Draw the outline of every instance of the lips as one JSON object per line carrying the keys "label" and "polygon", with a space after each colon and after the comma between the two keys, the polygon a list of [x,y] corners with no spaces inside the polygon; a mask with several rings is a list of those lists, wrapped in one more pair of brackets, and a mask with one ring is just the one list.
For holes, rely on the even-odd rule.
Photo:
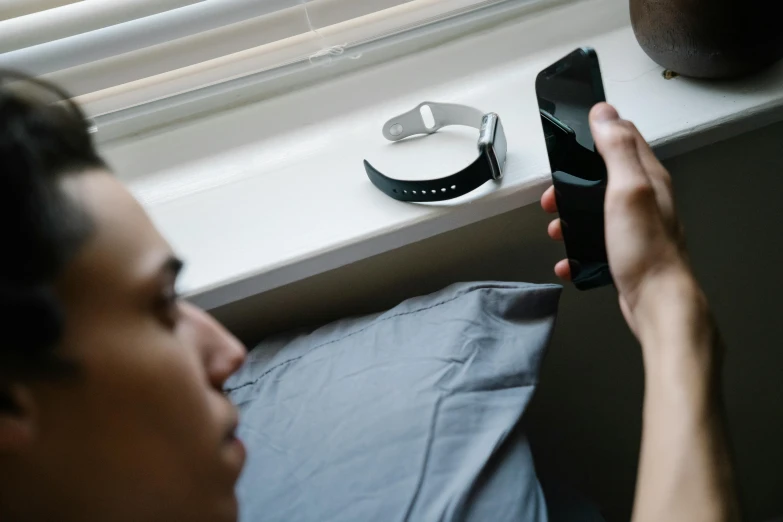
{"label": "lips", "polygon": [[238,426],[238,420],[233,420],[226,432],[225,439],[227,442],[231,442],[232,440],[237,439],[236,430],[237,432]]}
{"label": "lips", "polygon": [[246,458],[246,450],[244,445],[237,435],[238,421],[233,421],[225,435],[223,442],[224,445],[230,453],[232,462],[237,465],[238,469],[241,469]]}

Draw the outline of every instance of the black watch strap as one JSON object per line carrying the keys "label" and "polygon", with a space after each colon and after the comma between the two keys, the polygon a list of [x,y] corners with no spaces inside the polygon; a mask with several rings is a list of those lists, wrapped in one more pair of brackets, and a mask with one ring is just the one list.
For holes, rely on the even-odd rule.
{"label": "black watch strap", "polygon": [[411,202],[431,202],[452,199],[466,194],[474,190],[493,178],[489,154],[484,150],[477,159],[465,169],[460,172],[443,178],[421,181],[407,181],[390,178],[381,173],[365,160],[364,163],[365,169],[370,180],[376,187],[388,196],[400,201]]}
{"label": "black watch strap", "polygon": [[[499,173],[493,173],[492,159],[487,149],[479,146],[479,157],[465,169],[448,177],[418,181],[408,181],[391,178],[383,174],[365,160],[364,164],[366,172],[371,182],[386,195],[397,200],[407,202],[432,202],[452,199],[467,194],[492,179],[499,179]],[[446,126],[455,125],[466,126],[481,130],[486,116],[483,112],[475,108],[462,105],[445,103],[424,102],[414,109],[390,119],[383,126],[383,134],[386,139],[393,142],[402,140],[411,136],[431,134]],[[424,118],[424,109],[431,111],[431,121],[428,125]]]}

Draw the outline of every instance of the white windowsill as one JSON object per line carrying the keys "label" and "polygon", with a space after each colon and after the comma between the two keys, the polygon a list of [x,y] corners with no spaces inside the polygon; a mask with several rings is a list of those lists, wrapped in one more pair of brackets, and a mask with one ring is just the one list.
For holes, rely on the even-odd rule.
{"label": "white windowsill", "polygon": [[[726,83],[709,83],[684,79],[664,80],[660,69],[638,47],[628,24],[627,0],[589,0],[508,21],[502,26],[268,100],[177,125],[146,136],[105,145],[103,152],[148,210],[159,227],[188,263],[182,289],[203,307],[215,307],[253,295],[535,202],[549,183],[549,171],[533,87],[536,72],[578,46],[590,45],[598,49],[608,99],[665,155],[671,155],[783,119],[783,63],[752,79]],[[385,197],[366,179],[361,160],[368,159],[385,174],[412,179],[442,177],[462,168],[475,158],[476,131],[447,129],[429,137],[392,145],[381,136],[380,126],[391,116],[409,110],[424,100],[462,103],[501,114],[509,142],[508,168],[502,184],[482,187],[480,196],[459,204],[432,206],[403,204]]]}

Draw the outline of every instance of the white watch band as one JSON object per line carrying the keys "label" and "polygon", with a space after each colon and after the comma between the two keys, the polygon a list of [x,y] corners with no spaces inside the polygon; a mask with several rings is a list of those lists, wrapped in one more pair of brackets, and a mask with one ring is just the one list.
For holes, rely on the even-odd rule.
{"label": "white watch band", "polygon": [[[459,125],[480,129],[485,113],[475,108],[463,105],[443,103],[423,102],[414,109],[403,114],[390,119],[383,125],[383,136],[390,141],[398,141],[417,134],[431,134],[446,126]],[[435,124],[431,127],[427,127],[420,109],[425,106],[430,108]]]}

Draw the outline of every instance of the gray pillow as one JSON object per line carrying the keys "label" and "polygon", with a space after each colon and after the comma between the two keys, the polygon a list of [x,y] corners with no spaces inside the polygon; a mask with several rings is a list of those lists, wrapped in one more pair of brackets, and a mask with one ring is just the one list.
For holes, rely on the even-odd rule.
{"label": "gray pillow", "polygon": [[307,334],[288,334],[264,342],[251,352],[245,365],[226,383],[227,394],[241,410],[240,438],[246,443],[249,457],[238,487],[242,521],[320,522],[419,521],[545,522],[548,515],[520,421],[537,382],[540,363],[552,331],[561,287],[515,283],[467,283],[454,285],[432,295],[410,299],[383,314],[339,321]]}

